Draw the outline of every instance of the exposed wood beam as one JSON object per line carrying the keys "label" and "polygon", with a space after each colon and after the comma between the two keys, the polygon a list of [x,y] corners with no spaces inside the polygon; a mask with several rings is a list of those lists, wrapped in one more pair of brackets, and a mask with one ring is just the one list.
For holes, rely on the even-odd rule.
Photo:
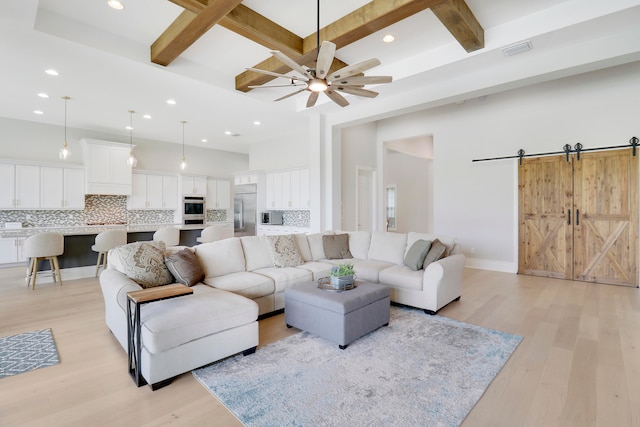
{"label": "exposed wood beam", "polygon": [[169,0],[173,3],[185,9],[195,13],[198,13],[206,8],[208,4],[209,0]]}
{"label": "exposed wood beam", "polygon": [[484,47],[484,30],[475,17],[467,5],[463,0],[445,0],[440,3],[431,7],[432,11],[466,51],[471,52],[480,49]]}
{"label": "exposed wood beam", "polygon": [[214,25],[224,18],[228,13],[241,3],[242,0],[210,0],[207,6],[198,13],[187,10],[183,11],[178,17],[151,46],[151,61],[157,64],[164,65],[168,65]]}

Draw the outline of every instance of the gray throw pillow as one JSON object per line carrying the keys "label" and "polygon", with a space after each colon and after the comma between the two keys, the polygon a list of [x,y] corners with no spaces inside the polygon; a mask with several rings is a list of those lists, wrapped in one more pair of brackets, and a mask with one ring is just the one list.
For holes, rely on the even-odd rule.
{"label": "gray throw pillow", "polygon": [[345,233],[344,234],[324,235],[322,236],[325,255],[326,259],[348,259],[353,258],[349,250],[349,235]]}
{"label": "gray throw pillow", "polygon": [[425,270],[429,264],[440,259],[444,257],[445,252],[447,247],[437,239],[432,242],[431,247],[424,260],[423,267]]}
{"label": "gray throw pillow", "polygon": [[178,283],[181,283],[190,287],[202,281],[205,276],[204,271],[199,261],[194,253],[189,249],[186,248],[171,255],[165,259],[165,264]]}
{"label": "gray throw pillow", "polygon": [[405,256],[404,260],[404,264],[412,270],[415,271],[422,269],[424,262],[425,258],[431,247],[431,241],[421,239],[414,242]]}

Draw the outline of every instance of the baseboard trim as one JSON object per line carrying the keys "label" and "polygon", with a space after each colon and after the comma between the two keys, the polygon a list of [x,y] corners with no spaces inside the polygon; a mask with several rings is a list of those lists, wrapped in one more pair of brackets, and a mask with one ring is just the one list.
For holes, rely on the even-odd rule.
{"label": "baseboard trim", "polygon": [[466,259],[465,267],[477,269],[489,270],[510,273],[517,273],[517,264],[510,262],[499,261],[482,259],[470,258]]}

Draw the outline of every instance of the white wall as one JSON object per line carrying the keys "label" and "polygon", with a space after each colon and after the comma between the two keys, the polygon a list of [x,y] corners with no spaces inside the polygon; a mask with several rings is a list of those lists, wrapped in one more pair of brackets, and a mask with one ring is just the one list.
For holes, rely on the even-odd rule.
{"label": "white wall", "polygon": [[310,149],[309,134],[305,132],[286,134],[284,131],[282,137],[275,140],[257,143],[250,145],[249,157],[250,159],[249,170],[262,170],[266,171],[299,167],[308,167]]}
{"label": "white wall", "polygon": [[632,136],[640,136],[640,123],[638,116],[640,101],[640,63],[634,63],[594,72],[491,95],[484,100],[471,100],[459,105],[452,105],[430,109],[377,121],[377,143],[380,147],[384,142],[427,134],[434,136],[434,219],[433,232],[457,237],[471,261],[514,272],[517,267],[517,160],[511,160],[473,163],[472,159],[515,155],[520,147],[528,153],[560,151],[563,145],[580,142],[587,148],[615,145],[626,145]]}
{"label": "white wall", "polygon": [[[65,163],[59,159],[58,154],[64,140],[64,130],[62,126],[47,125],[39,123],[0,118],[0,158],[56,163],[83,164],[83,150],[79,141],[83,138],[129,143],[129,137],[72,128],[67,128],[67,140],[71,154]],[[184,150],[188,168],[183,173],[206,175],[223,178],[231,178],[234,171],[248,170],[249,155],[209,149],[187,145]],[[182,172],[179,167],[182,156],[182,145],[156,141],[136,139],[134,134],[135,154],[138,160],[137,169],[151,170],[178,173]]]}

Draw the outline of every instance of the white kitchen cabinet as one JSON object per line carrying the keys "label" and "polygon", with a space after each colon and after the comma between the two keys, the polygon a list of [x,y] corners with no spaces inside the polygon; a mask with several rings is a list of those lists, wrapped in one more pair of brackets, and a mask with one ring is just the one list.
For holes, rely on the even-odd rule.
{"label": "white kitchen cabinet", "polygon": [[258,182],[258,174],[256,173],[248,173],[244,174],[239,174],[234,177],[234,185],[255,184],[259,183]]}
{"label": "white kitchen cabinet", "polygon": [[301,210],[310,210],[310,169],[300,169],[298,177],[299,187],[299,197],[298,195],[299,203],[298,208]]}
{"label": "white kitchen cabinet", "polygon": [[14,208],[15,192],[15,167],[13,164],[5,163],[0,163],[0,182],[3,182],[0,186],[0,208]]}
{"label": "white kitchen cabinet", "polygon": [[93,194],[120,195],[131,195],[132,189],[132,170],[128,164],[130,146],[126,144],[116,143],[105,141],[83,139],[84,149],[84,157],[86,168],[86,194]]}
{"label": "white kitchen cabinet", "polygon": [[230,181],[226,180],[215,179],[209,178],[206,185],[207,191],[206,205],[207,209],[229,209],[231,205],[231,199]]}
{"label": "white kitchen cabinet", "polygon": [[162,209],[172,210],[177,208],[177,177],[157,174],[133,173],[132,194],[128,197],[127,204],[127,209],[137,209],[142,210],[147,209],[164,210]]}
{"label": "white kitchen cabinet", "polygon": [[5,163],[0,165],[0,179],[2,179],[2,190],[0,190],[0,198],[1,208],[8,209],[36,209],[40,207],[40,166]]}
{"label": "white kitchen cabinet", "polygon": [[191,195],[206,196],[207,192],[207,181],[206,177],[202,176],[186,175],[180,175],[180,183],[181,195]]}
{"label": "white kitchen cabinet", "polygon": [[309,169],[294,169],[294,170],[274,172],[268,173],[266,177],[266,208],[270,210],[309,210]]}
{"label": "white kitchen cabinet", "polygon": [[8,264],[27,261],[23,254],[24,242],[27,239],[23,237],[13,238],[15,237],[9,237],[5,238],[0,238],[0,264]]}
{"label": "white kitchen cabinet", "polygon": [[70,168],[43,166],[40,169],[40,177],[41,181],[40,190],[40,203],[42,209],[76,209],[80,210],[84,209],[85,204],[84,177],[84,170],[79,168]]}

